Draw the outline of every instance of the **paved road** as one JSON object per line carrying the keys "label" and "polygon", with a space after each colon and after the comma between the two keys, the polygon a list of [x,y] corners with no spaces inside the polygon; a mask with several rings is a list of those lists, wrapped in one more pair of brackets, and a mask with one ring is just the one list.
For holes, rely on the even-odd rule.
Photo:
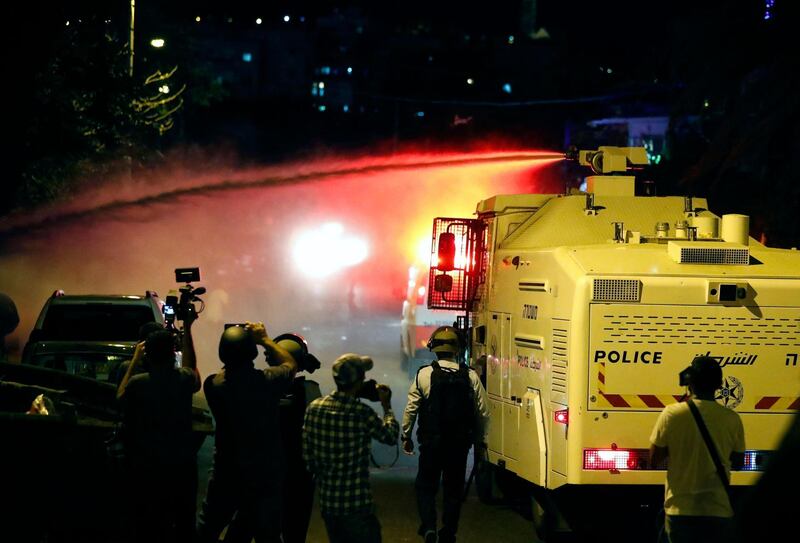
{"label": "paved road", "polygon": [[[368,376],[389,385],[393,391],[392,405],[397,417],[401,419],[406,401],[406,394],[411,381],[408,369],[401,363],[399,319],[391,315],[383,316],[370,315],[366,320],[353,319],[343,323],[328,322],[311,325],[304,332],[312,351],[323,361],[323,367],[311,377],[320,383],[323,393],[328,393],[334,388],[329,368],[331,361],[345,349],[371,355],[375,361],[375,367]],[[373,455],[380,466],[388,466],[397,458],[393,467],[385,469],[373,469],[371,478],[379,519],[382,525],[383,540],[388,543],[422,541],[417,534],[418,522],[414,492],[414,479],[416,475],[417,457],[397,453],[396,448],[374,443]],[[463,508],[459,534],[459,543],[495,542],[500,543],[530,543],[538,541],[532,523],[507,504],[487,505],[479,502],[473,484]],[[328,542],[323,521],[317,508],[316,500],[308,536],[308,543]],[[208,439],[200,453],[201,483],[200,499],[202,498],[206,470],[209,465],[213,439]]]}

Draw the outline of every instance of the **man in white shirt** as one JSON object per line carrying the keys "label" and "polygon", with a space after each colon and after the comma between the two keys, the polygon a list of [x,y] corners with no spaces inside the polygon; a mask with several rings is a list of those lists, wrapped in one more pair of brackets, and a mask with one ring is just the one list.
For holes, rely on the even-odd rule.
{"label": "man in white shirt", "polygon": [[687,377],[690,395],[687,401],[669,405],[662,411],[651,433],[650,461],[655,467],[668,458],[664,508],[666,516],[665,527],[670,543],[704,542],[726,541],[730,534],[733,512],[726,489],[721,480],[706,444],[688,404],[692,402],[697,406],[729,480],[731,469],[739,469],[743,464],[745,445],[742,421],[736,412],[716,402],[714,398],[715,392],[722,387],[722,371],[717,361],[711,357],[703,356],[694,359],[689,367],[681,373]]}

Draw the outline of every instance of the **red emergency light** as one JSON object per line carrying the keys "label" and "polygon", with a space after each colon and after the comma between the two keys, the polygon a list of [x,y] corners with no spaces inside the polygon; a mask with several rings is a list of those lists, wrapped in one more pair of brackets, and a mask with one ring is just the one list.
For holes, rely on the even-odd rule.
{"label": "red emergency light", "polygon": [[483,222],[476,219],[450,218],[436,218],[433,225],[428,292],[428,309],[470,310],[477,293],[479,285],[483,282],[485,273],[485,244],[484,239],[485,231]]}
{"label": "red emergency light", "polygon": [[564,409],[560,410],[554,412],[554,422],[562,424],[568,424],[569,418],[569,409]]}

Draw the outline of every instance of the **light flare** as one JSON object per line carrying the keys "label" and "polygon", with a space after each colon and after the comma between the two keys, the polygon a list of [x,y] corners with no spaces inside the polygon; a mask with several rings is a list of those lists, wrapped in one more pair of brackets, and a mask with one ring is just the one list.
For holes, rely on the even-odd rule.
{"label": "light flare", "polygon": [[365,240],[346,233],[344,227],[339,222],[326,223],[315,229],[304,232],[298,235],[294,243],[293,254],[296,264],[301,272],[312,278],[324,278],[332,275],[342,270],[362,263],[369,255],[368,245]]}

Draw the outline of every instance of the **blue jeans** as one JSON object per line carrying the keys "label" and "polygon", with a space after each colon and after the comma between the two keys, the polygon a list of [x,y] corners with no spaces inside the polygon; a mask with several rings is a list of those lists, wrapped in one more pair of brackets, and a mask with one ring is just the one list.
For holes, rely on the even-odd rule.
{"label": "blue jeans", "polygon": [[669,543],[727,543],[733,539],[733,518],[701,516],[666,515],[665,528]]}
{"label": "blue jeans", "polygon": [[378,520],[373,512],[363,512],[339,516],[323,515],[330,543],[381,543],[381,527]]}

